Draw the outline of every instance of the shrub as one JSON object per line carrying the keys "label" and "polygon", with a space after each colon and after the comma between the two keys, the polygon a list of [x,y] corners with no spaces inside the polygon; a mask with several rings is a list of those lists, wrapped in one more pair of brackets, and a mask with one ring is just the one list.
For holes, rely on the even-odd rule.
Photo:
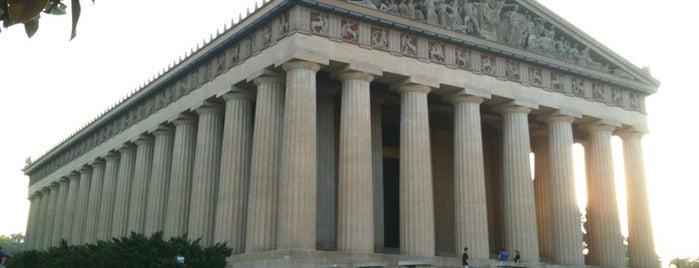
{"label": "shrub", "polygon": [[[142,267],[147,268],[163,267],[222,268],[226,266],[226,258],[231,255],[231,249],[224,243],[218,243],[209,247],[202,247],[199,240],[189,240],[186,235],[181,237],[173,237],[166,241],[164,240],[161,232],[156,233],[149,237],[132,232],[128,237],[114,238],[109,241],[98,241],[94,244],[78,245],[69,246],[63,239],[58,246],[42,251],[31,250],[18,253],[8,260],[7,266],[15,268],[39,268],[43,267],[60,268],[89,267],[102,268]],[[182,264],[177,262],[176,256],[184,256],[186,261]]]}

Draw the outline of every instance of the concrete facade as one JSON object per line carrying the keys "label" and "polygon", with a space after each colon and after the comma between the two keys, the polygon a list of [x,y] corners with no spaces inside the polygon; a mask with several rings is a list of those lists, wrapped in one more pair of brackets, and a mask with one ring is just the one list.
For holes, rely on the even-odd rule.
{"label": "concrete facade", "polygon": [[[644,98],[656,92],[659,83],[646,72],[637,68],[534,1],[451,1],[453,5],[429,0],[406,1],[336,0],[273,0],[265,4],[152,81],[25,168],[30,180],[30,212],[27,227],[27,247],[42,250],[65,238],[72,245],[127,235],[128,230],[148,234],[162,230],[166,237],[188,234],[206,245],[224,241],[233,248],[230,267],[460,267],[460,253],[468,246],[473,267],[660,267],[654,251],[640,139],[647,130]],[[628,264],[618,219],[610,144],[613,134],[623,138],[629,209]],[[581,217],[576,203],[572,145],[577,142],[585,146],[588,204],[583,237]],[[521,252],[522,263],[496,262],[499,248]],[[532,175],[531,153],[536,162]],[[583,255],[583,241],[589,254]]]}

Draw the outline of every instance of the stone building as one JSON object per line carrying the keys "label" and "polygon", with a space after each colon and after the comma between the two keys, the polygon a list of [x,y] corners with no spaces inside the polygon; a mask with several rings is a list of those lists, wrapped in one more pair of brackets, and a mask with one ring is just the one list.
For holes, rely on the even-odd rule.
{"label": "stone building", "polygon": [[[658,267],[648,209],[640,138],[648,131],[644,99],[658,90],[659,82],[533,0],[274,0],[266,3],[186,57],[23,169],[30,178],[29,197],[31,203],[26,240],[29,248],[44,249],[63,239],[74,245],[126,235],[130,231],[148,234],[162,230],[166,236],[201,237],[204,244],[226,241],[234,250],[229,263],[234,267],[459,267],[462,248],[468,245],[473,266],[547,267]],[[621,232],[613,178],[610,140],[614,134],[623,140],[629,217],[628,256]],[[572,144],[584,145],[588,203],[583,237],[574,181]],[[521,251],[522,263],[497,263],[499,248]],[[535,163],[532,177],[530,153]]]}

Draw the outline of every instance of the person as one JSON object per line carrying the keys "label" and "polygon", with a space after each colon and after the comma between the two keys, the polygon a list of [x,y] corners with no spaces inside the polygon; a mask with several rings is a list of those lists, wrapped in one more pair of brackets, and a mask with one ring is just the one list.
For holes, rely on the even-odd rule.
{"label": "person", "polygon": [[500,262],[504,262],[508,261],[509,257],[509,255],[505,249],[504,246],[502,249],[501,247],[499,254],[498,253],[498,258]]}
{"label": "person", "polygon": [[0,247],[0,268],[5,268],[5,265],[9,257],[9,256],[2,251],[2,247]]}
{"label": "person", "polygon": [[514,262],[519,263],[521,262],[521,258],[520,253],[518,250],[515,250],[515,253]]}
{"label": "person", "polygon": [[469,268],[470,262],[469,264],[469,259],[467,251],[469,249],[468,247],[464,247],[464,251],[462,255],[462,262],[463,268]]}

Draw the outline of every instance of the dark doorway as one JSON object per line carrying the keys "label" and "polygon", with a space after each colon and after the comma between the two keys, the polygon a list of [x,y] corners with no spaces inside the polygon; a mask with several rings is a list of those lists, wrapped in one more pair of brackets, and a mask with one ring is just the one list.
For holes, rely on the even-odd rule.
{"label": "dark doorway", "polygon": [[390,248],[399,248],[400,244],[400,231],[399,208],[399,159],[384,157],[383,160],[384,194],[384,231],[385,247]]}

